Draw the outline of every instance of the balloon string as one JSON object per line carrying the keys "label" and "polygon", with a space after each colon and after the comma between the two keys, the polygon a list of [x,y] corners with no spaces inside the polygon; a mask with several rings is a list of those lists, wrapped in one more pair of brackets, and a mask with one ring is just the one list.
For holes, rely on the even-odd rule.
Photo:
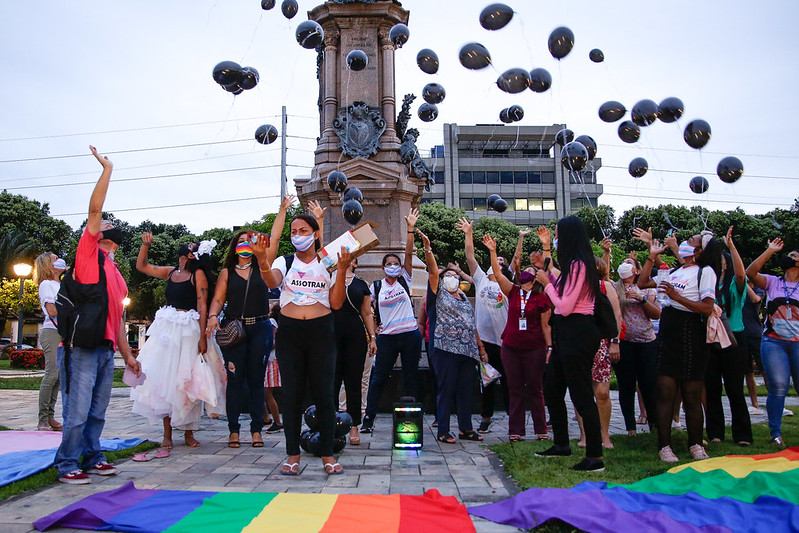
{"label": "balloon string", "polygon": [[252,35],[248,46],[245,52],[241,58],[240,63],[243,63],[246,56],[249,52],[251,48],[261,23],[263,16],[263,10],[261,10],[260,16]]}
{"label": "balloon string", "polygon": [[514,11],[514,17],[519,19],[519,25],[521,32],[521,38],[525,43],[527,48],[531,63],[534,64],[534,57],[533,49],[529,40],[527,37],[527,34],[524,23],[524,18],[518,13]]}

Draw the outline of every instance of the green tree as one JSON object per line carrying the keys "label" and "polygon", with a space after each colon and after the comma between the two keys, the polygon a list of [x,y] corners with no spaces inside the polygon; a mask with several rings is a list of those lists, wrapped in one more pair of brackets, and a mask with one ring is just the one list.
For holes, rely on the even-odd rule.
{"label": "green tree", "polygon": [[615,214],[613,208],[607,205],[601,205],[597,207],[584,206],[573,214],[582,220],[588,233],[589,238],[594,241],[599,242],[606,236],[612,236],[616,227]]}
{"label": "green tree", "polygon": [[[420,205],[420,212],[416,227],[429,237],[432,249],[439,265],[445,265],[449,262],[458,261],[465,269],[465,257],[463,233],[456,229],[456,224],[459,218],[465,216],[465,211],[459,208],[449,207],[437,202],[428,202]],[[417,256],[424,261],[424,252],[418,244]],[[420,242],[417,236],[417,244]]]}
{"label": "green tree", "polygon": [[[7,317],[14,317],[17,315],[19,303],[19,292],[20,288],[19,279],[10,279],[0,278],[0,314]],[[25,279],[24,292],[22,301],[23,305],[23,312],[28,316],[34,314],[41,315],[39,298],[38,293],[38,285],[29,279]]]}

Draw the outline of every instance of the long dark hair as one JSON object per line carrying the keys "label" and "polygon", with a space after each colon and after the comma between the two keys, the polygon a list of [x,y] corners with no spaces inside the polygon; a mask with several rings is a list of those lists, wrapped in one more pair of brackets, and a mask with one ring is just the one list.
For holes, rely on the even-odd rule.
{"label": "long dark hair", "polygon": [[[246,230],[241,230],[233,235],[230,241],[226,256],[225,257],[223,265],[223,269],[227,269],[232,270],[238,262],[236,251],[236,247],[238,243],[238,239],[242,234],[246,234]],[[253,268],[260,268],[257,257],[253,254],[251,258]]]}
{"label": "long dark hair", "polygon": [[[718,281],[721,277],[722,255],[723,250],[721,244],[715,238],[711,238],[705,245],[695,263],[701,268],[708,266],[710,266],[715,273]],[[717,282],[715,290],[715,297],[718,302],[720,299],[719,286]],[[727,266],[728,270],[732,268],[731,262],[728,262]]]}
{"label": "long dark hair", "polygon": [[[320,228],[318,223],[315,217],[311,215],[305,214],[299,214],[292,218],[291,223],[292,223],[296,220],[303,220],[311,227],[314,232],[318,232]],[[321,239],[317,238],[314,243],[315,249],[318,252],[322,247]]]}
{"label": "long dark hair", "polygon": [[717,291],[726,314],[729,318],[731,305],[730,298],[730,291],[734,277],[734,268],[732,262],[732,258],[730,253],[722,250],[721,255],[724,259],[726,266]]}
{"label": "long dark hair", "polygon": [[[216,278],[211,269],[211,257],[210,253],[197,256],[197,250],[200,244],[199,242],[195,242],[187,244],[189,252],[195,254],[195,259],[187,258],[186,269],[191,273],[193,278],[196,278],[196,272],[201,269],[207,278],[208,289],[207,305],[209,309],[214,292]],[[179,255],[183,250],[182,246]]]}
{"label": "long dark hair", "polygon": [[586,229],[582,221],[577,216],[569,216],[559,220],[557,224],[558,240],[557,254],[561,267],[561,275],[555,284],[558,294],[562,296],[564,289],[568,284],[570,274],[574,262],[582,263],[582,267],[585,271],[585,277],[590,293],[596,298],[600,294],[599,277],[596,267],[595,258]]}

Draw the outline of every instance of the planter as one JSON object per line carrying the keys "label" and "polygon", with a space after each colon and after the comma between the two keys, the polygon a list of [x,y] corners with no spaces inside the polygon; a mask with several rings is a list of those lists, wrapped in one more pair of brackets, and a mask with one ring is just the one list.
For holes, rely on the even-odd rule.
{"label": "planter", "polygon": [[44,369],[45,365],[44,351],[41,349],[14,349],[9,352],[10,366],[12,368],[35,370],[38,369]]}

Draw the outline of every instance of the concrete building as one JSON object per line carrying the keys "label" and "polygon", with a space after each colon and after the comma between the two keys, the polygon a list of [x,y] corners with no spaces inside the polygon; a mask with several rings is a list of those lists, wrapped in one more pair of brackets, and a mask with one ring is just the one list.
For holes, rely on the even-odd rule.
{"label": "concrete building", "polygon": [[[560,162],[560,146],[555,143],[555,134],[566,125],[537,126],[491,125],[461,126],[457,124],[443,124],[444,144],[433,148],[427,161],[434,172],[435,185],[432,191],[424,193],[422,202],[434,201],[465,209],[468,216],[474,218],[487,215],[503,218],[518,225],[535,226],[564,216],[586,205],[595,205],[604,188],[596,182],[596,171],[602,166],[599,157],[591,161],[579,177],[571,176]],[[488,196],[496,193],[508,202],[508,209],[502,214],[487,210],[486,201]]]}

